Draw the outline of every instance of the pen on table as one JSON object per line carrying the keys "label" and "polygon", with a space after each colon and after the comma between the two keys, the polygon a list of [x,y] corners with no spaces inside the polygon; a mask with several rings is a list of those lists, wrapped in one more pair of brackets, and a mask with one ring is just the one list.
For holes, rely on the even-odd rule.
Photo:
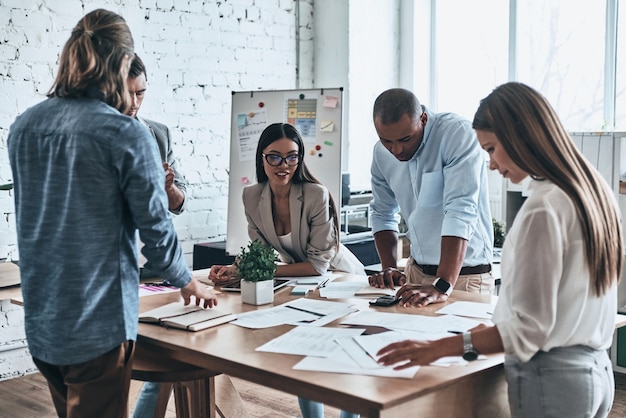
{"label": "pen on table", "polygon": [[322,317],[326,315],[316,312],[292,306],[286,305],[284,305],[288,308],[300,311],[306,313]]}
{"label": "pen on table", "polygon": [[317,289],[319,289],[325,287],[329,279],[326,279],[324,280],[318,284]]}
{"label": "pen on table", "polygon": [[450,330],[448,331],[447,332],[458,335],[463,334],[463,332],[461,331]]}

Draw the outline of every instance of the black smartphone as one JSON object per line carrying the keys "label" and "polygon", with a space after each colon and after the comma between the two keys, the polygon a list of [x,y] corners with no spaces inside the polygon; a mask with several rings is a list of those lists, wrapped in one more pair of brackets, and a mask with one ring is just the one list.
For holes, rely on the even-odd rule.
{"label": "black smartphone", "polygon": [[400,301],[393,296],[385,295],[387,296],[382,296],[377,298],[377,299],[370,301],[370,305],[377,306],[391,306],[396,304]]}

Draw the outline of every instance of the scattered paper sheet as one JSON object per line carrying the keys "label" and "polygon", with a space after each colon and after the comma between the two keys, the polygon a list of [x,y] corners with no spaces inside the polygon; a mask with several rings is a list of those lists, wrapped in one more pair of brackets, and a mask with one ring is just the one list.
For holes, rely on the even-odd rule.
{"label": "scattered paper sheet", "polygon": [[289,308],[313,314],[318,316],[313,320],[301,320],[288,322],[289,324],[298,325],[323,326],[340,318],[358,310],[349,303],[324,301],[320,300],[300,298],[286,303],[280,306],[285,306]]}
{"label": "scattered paper sheet", "polygon": [[278,306],[287,306],[294,309],[301,310],[321,316],[327,315],[343,311],[353,305],[351,303],[339,302],[332,302],[320,300],[303,298],[298,298]]}
{"label": "scattered paper sheet", "polygon": [[436,312],[440,314],[447,314],[467,317],[478,318],[491,319],[495,306],[490,304],[465,301],[457,301],[446,306]]}
{"label": "scattered paper sheet", "polygon": [[282,325],[295,321],[313,321],[319,318],[318,316],[313,314],[294,310],[283,306],[273,307],[273,308],[251,311],[239,314],[237,320],[230,322],[234,325],[254,329],[259,329]]}
{"label": "scattered paper sheet", "polygon": [[232,324],[248,328],[258,329],[287,324],[295,324],[293,325],[305,324],[311,326],[323,326],[350,313],[357,311],[350,303],[334,302],[303,298],[299,298],[271,308],[243,313],[238,315],[238,319],[232,322]]}
{"label": "scattered paper sheet", "polygon": [[350,374],[379,376],[382,377],[392,377],[412,379],[419,369],[419,366],[412,367],[402,370],[395,370],[391,367],[367,368],[361,368],[344,350],[340,350],[332,357],[322,358],[309,356],[304,358],[293,367],[296,370],[302,370],[324,372]]}
{"label": "scattered paper sheet", "polygon": [[354,297],[356,292],[364,287],[364,284],[361,282],[331,282],[333,283],[328,283],[323,287],[320,288],[320,296],[324,298],[333,299],[338,298],[342,299]]}
{"label": "scattered paper sheet", "polygon": [[314,327],[298,326],[276,338],[257,348],[256,351],[272,352],[276,353],[322,357],[332,357],[342,350],[335,340],[342,337],[352,337],[360,334],[365,330],[356,328]]}
{"label": "scattered paper sheet", "polygon": [[389,313],[371,310],[367,311],[362,311],[357,314],[347,318],[341,324],[364,326],[377,326],[393,330],[402,330],[429,333],[464,332],[480,324],[479,321],[452,315],[446,315],[435,317],[411,314]]}
{"label": "scattered paper sheet", "polygon": [[339,346],[346,352],[359,367],[369,369],[375,369],[383,367],[379,364],[378,364],[374,357],[369,354],[363,347],[358,344],[357,339],[359,336],[351,338],[337,338],[336,341]]}

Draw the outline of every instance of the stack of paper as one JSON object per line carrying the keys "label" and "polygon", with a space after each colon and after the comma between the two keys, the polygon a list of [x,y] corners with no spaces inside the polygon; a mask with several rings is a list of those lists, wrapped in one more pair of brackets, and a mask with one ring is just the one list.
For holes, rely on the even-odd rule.
{"label": "stack of paper", "polygon": [[[303,370],[391,377],[412,378],[419,369],[419,365],[402,370],[395,370],[391,367],[378,364],[374,357],[378,350],[391,342],[407,338],[398,333],[397,339],[380,339],[380,334],[369,336],[362,336],[363,329],[349,328],[324,328],[299,326],[257,348],[258,351],[307,356],[293,367],[297,370]],[[362,338],[378,338],[378,344],[372,343],[367,346],[361,345]]]}

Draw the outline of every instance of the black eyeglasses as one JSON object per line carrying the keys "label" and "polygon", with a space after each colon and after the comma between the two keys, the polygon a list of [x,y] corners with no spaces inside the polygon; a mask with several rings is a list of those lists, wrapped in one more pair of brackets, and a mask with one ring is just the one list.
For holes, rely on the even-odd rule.
{"label": "black eyeglasses", "polygon": [[269,165],[274,166],[279,166],[286,162],[288,166],[292,167],[298,165],[299,161],[299,155],[295,154],[291,154],[285,157],[283,157],[277,154],[262,154],[265,159]]}

